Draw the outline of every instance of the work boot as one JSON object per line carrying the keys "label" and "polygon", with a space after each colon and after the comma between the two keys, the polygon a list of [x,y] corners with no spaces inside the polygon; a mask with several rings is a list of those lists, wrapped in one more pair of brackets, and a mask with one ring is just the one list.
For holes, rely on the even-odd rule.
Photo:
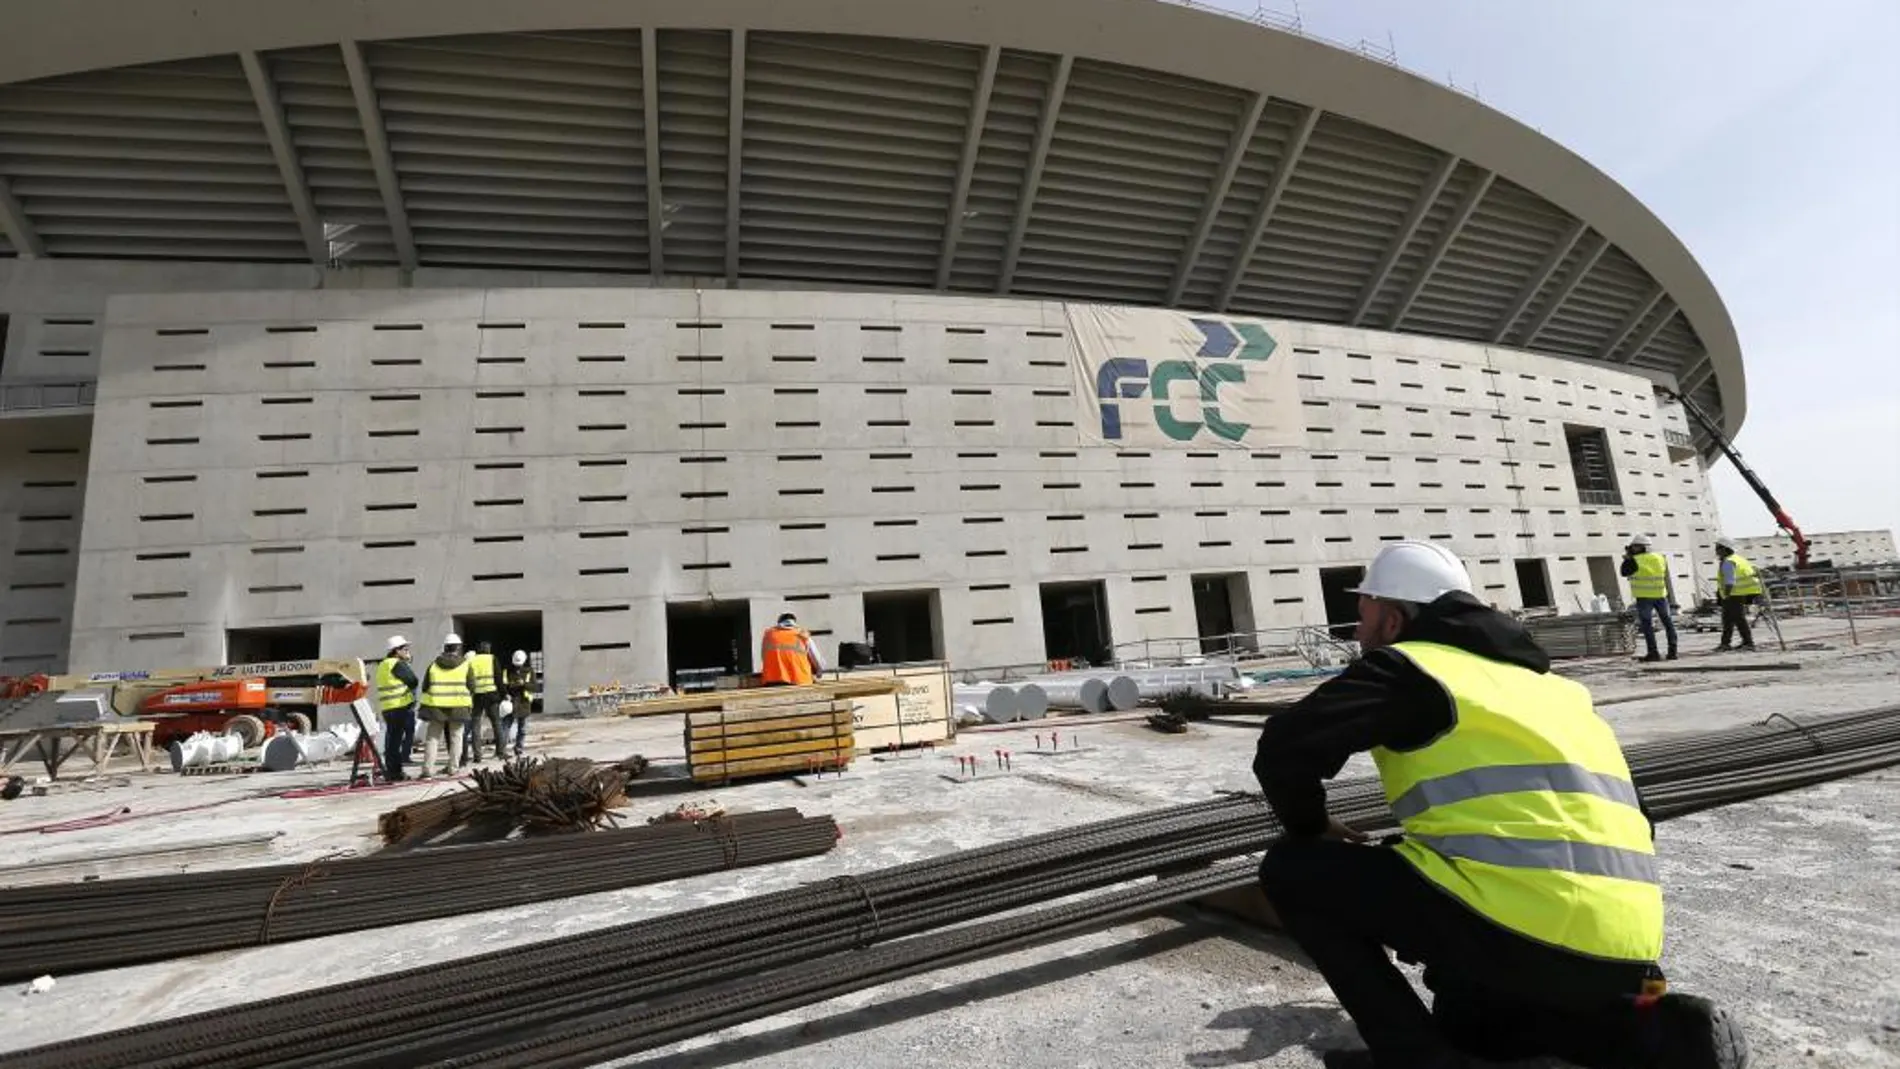
{"label": "work boot", "polygon": [[1674,661],[1678,659],[1678,652],[1675,648],[1671,648],[1666,655],[1666,660],[1670,661]]}
{"label": "work boot", "polygon": [[1750,1064],[1750,1052],[1739,1023],[1725,1011],[1707,999],[1692,995],[1665,994],[1649,1012],[1654,1014],[1654,1053],[1646,1065],[1652,1069],[1746,1069]]}
{"label": "work boot", "polygon": [[1655,650],[1651,650],[1639,660],[1643,663],[1654,663],[1659,662],[1663,659]]}
{"label": "work boot", "polygon": [[1743,644],[1739,647],[1741,652],[1753,652],[1758,648],[1754,642],[1748,642]]}
{"label": "work boot", "polygon": [[1728,643],[1723,643],[1716,646],[1713,652],[1727,652],[1732,650],[1734,648]]}

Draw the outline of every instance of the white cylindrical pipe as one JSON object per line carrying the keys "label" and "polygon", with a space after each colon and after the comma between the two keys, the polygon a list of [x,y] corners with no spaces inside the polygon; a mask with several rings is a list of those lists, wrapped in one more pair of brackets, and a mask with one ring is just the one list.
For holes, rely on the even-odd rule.
{"label": "white cylindrical pipe", "polygon": [[231,761],[242,751],[242,741],[238,736],[200,732],[184,740],[175,740],[168,746],[174,772],[181,772],[187,768],[201,767]]}
{"label": "white cylindrical pipe", "polygon": [[1043,690],[1051,708],[1075,710],[1097,713],[1108,711],[1108,685],[1103,679],[1094,677],[1064,678],[1042,677],[1035,684]]}
{"label": "white cylindrical pipe", "polygon": [[974,708],[990,723],[1008,723],[1018,719],[1020,714],[1016,693],[1011,687],[995,684],[971,684],[953,686],[952,699],[955,704]]}
{"label": "white cylindrical pipe", "polygon": [[1016,696],[1021,719],[1040,719],[1047,715],[1050,707],[1050,702],[1047,694],[1043,687],[1034,683],[1026,683],[1016,688]]}
{"label": "white cylindrical pipe", "polygon": [[1109,709],[1116,711],[1125,711],[1137,708],[1141,700],[1139,689],[1134,679],[1124,675],[1118,675],[1105,680],[1105,701]]}
{"label": "white cylindrical pipe", "polygon": [[288,771],[302,764],[333,760],[352,751],[360,736],[360,729],[353,724],[343,724],[324,732],[307,735],[288,733],[275,735],[266,741],[259,760],[265,771]]}

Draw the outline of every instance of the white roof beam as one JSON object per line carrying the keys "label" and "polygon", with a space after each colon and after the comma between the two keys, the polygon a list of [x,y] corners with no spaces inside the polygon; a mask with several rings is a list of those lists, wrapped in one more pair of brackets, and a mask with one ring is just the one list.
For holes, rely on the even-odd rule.
{"label": "white roof beam", "polygon": [[739,274],[740,252],[742,157],[745,99],[747,31],[742,28],[731,31],[729,67],[729,105],[726,210],[725,268],[728,286],[736,286]]}
{"label": "white roof beam", "polygon": [[648,237],[649,275],[656,280],[665,275],[663,235],[665,217],[662,184],[657,40],[658,30],[649,26],[641,31],[641,60],[644,156]]}
{"label": "white roof beam", "polygon": [[359,43],[353,40],[345,40],[339,43],[360,122],[400,265],[405,271],[417,268],[417,254],[374,85]]}
{"label": "white roof beam", "polygon": [[1519,292],[1510,309],[1499,321],[1490,338],[1492,343],[1500,343],[1556,271],[1588,229],[1588,225],[1579,219],[1555,245],[1534,274]]}
{"label": "white roof beam", "polygon": [[290,138],[288,124],[279,95],[261,56],[254,49],[239,52],[240,62],[264,127],[271,151],[312,262],[321,268],[329,262],[329,247],[299,160]]}
{"label": "white roof beam", "polygon": [[[1628,350],[1621,362],[1628,364],[1633,362],[1656,338],[1662,330],[1677,313],[1678,307],[1674,301],[1665,297],[1659,302],[1653,319],[1649,325],[1629,343]],[[1609,359],[1607,354],[1598,359]],[[1659,286],[1658,293],[1662,293]]]}
{"label": "white roof beam", "polygon": [[1226,153],[1206,198],[1201,215],[1177,265],[1165,302],[1169,306],[1177,305],[1205,242],[1226,199],[1233,179],[1254,137],[1267,100],[1266,94],[1255,92],[1242,112]]}
{"label": "white roof beam", "polygon": [[1593,246],[1579,260],[1565,280],[1554,292],[1538,316],[1526,326],[1519,339],[1520,347],[1528,348],[1561,308],[1584,278],[1594,267],[1610,246],[1609,239],[1596,234]]}
{"label": "white roof beam", "polygon": [[1416,274],[1401,295],[1389,321],[1389,329],[1398,329],[1413,305],[1474,212],[1495,181],[1495,172],[1484,171],[1473,182],[1438,236]]}
{"label": "white roof beam", "polygon": [[23,257],[43,258],[47,256],[46,248],[11,189],[4,176],[0,176],[0,231],[4,231],[16,254]]}
{"label": "white roof beam", "polygon": [[1428,179],[1368,281],[1349,321],[1352,326],[1360,326],[1393,269],[1445,188],[1461,160],[1457,155],[1446,155]]}
{"label": "white roof beam", "polygon": [[1045,97],[1037,138],[1019,194],[1017,212],[1008,241],[996,288],[997,293],[1007,293],[1011,286],[1056,127],[1074,61],[1073,55],[1066,54],[1059,57],[1053,77]]}
{"label": "white roof beam", "polygon": [[1224,312],[1230,303],[1275,213],[1322,113],[1319,109],[1309,108],[1291,133],[1243,243],[1236,254],[1213,310]]}
{"label": "white roof beam", "polygon": [[1613,333],[1607,336],[1595,355],[1597,361],[1609,361],[1623,343],[1664,297],[1666,292],[1657,284],[1646,298],[1641,301],[1631,310]]}
{"label": "white roof beam", "polygon": [[936,275],[936,289],[947,289],[955,254],[964,224],[970,186],[999,66],[1001,46],[992,45],[985,52],[975,87],[955,186],[946,222],[945,236]]}

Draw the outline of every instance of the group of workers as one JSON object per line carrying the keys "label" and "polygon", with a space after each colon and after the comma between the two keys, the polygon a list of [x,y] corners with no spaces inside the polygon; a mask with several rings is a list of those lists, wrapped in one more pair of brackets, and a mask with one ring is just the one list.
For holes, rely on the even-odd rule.
{"label": "group of workers", "polygon": [[436,774],[438,744],[444,748],[447,763],[438,770],[448,776],[481,759],[483,721],[490,725],[496,760],[510,755],[523,756],[534,696],[532,667],[525,651],[515,650],[508,665],[498,672],[490,642],[480,642],[473,653],[466,652],[461,637],[452,632],[444,637],[441,651],[419,675],[412,662],[412,650],[409,641],[399,634],[388,639],[386,656],[376,665],[375,680],[378,706],[385,724],[384,755],[386,779],[397,782],[408,778],[404,767],[413,755],[417,721],[424,725],[422,779]]}
{"label": "group of workers", "polygon": [[[1555,1057],[1588,1069],[1745,1069],[1750,1057],[1735,1018],[1709,1000],[1670,991],[1657,964],[1664,938],[1663,903],[1652,826],[1617,739],[1582,685],[1550,673],[1550,659],[1518,620],[1477,600],[1466,568],[1449,550],[1432,542],[1398,542],[1378,554],[1357,590],[1360,658],[1287,711],[1266,718],[1254,764],[1257,780],[1286,833],[1260,864],[1261,885],[1283,928],[1304,950],[1355,1023],[1366,1047],[1324,1053],[1327,1069],[1464,1069],[1476,1061]],[[1328,813],[1324,783],[1360,752],[1369,752],[1402,834],[1377,844]],[[1422,967],[1429,1009],[1388,954]]]}
{"label": "group of workers", "polygon": [[[1651,549],[1646,538],[1638,536],[1627,545],[1620,572],[1628,580],[1640,632],[1646,644],[1645,662],[1678,659],[1678,641],[1670,600],[1667,558]],[[1761,577],[1753,563],[1735,551],[1733,543],[1725,537],[1715,541],[1715,551],[1719,562],[1716,586],[1722,621],[1722,636],[1716,651],[1734,650],[1732,639],[1739,633],[1741,650],[1748,651],[1756,649],[1748,617],[1749,608],[1765,593]],[[1667,657],[1659,654],[1654,626],[1659,619],[1667,641]]]}

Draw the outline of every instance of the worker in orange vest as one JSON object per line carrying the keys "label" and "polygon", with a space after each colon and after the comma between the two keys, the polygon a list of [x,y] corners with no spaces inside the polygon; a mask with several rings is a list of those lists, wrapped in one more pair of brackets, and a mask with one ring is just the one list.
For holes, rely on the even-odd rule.
{"label": "worker in orange vest", "polygon": [[764,632],[761,644],[762,683],[768,686],[811,684],[817,674],[824,670],[824,665],[809,634],[799,627],[795,615],[788,612],[779,617],[776,625]]}

